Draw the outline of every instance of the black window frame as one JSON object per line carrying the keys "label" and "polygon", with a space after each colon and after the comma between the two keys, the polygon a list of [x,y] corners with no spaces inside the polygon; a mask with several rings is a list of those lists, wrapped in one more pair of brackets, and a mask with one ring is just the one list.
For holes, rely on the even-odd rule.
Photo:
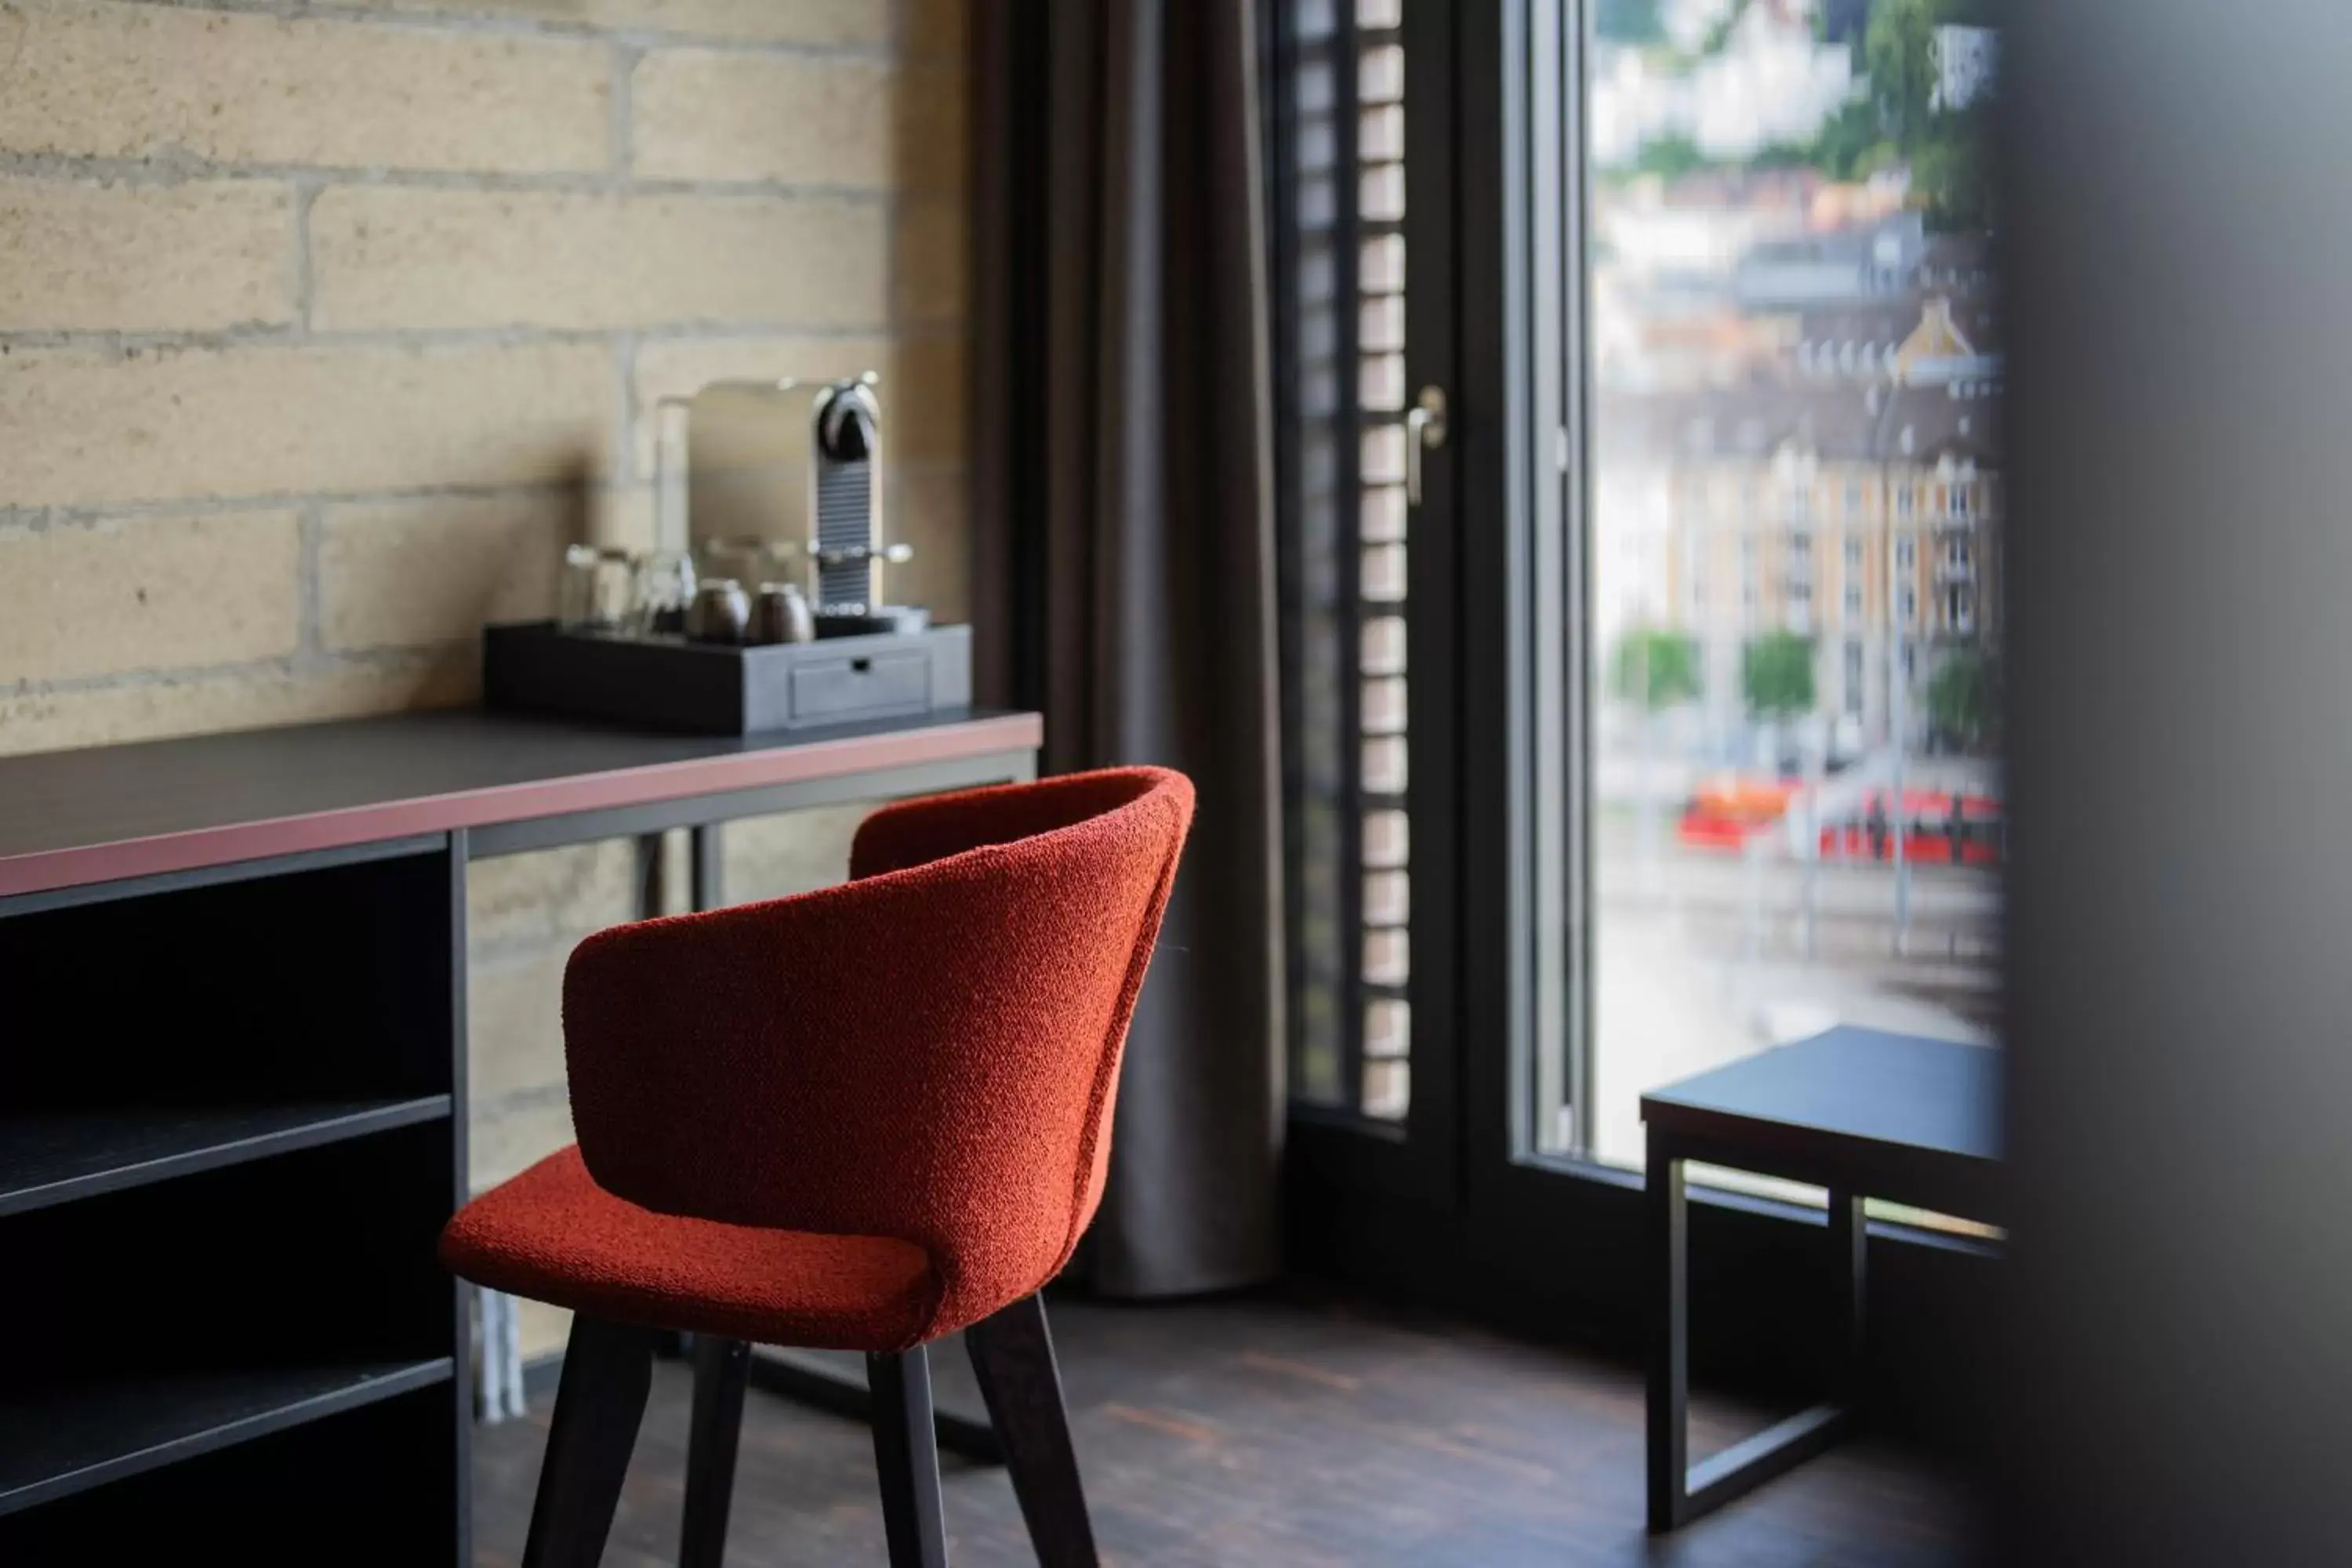
{"label": "black window frame", "polygon": [[[1446,192],[1449,236],[1418,239],[1408,286],[1415,360],[1407,384],[1447,387],[1450,437],[1427,471],[1454,526],[1416,529],[1412,567],[1413,1114],[1402,1130],[1293,1103],[1285,1196],[1292,1266],[1538,1336],[1638,1353],[1650,1300],[1643,1173],[1538,1150],[1534,1116],[1539,1070],[1581,1078],[1590,1018],[1589,662],[1580,628],[1590,565],[1587,376],[1583,356],[1585,173],[1580,124],[1586,0],[1406,0],[1409,212],[1433,218],[1430,191]],[[1697,1315],[1692,1349],[1702,1376],[1763,1393],[1801,1392],[1829,1352],[1816,1298],[1830,1264],[1822,1212],[1738,1192],[1693,1188],[1691,1230],[1696,1297],[1740,1300],[1741,1315]],[[1992,1247],[1966,1238],[1873,1220],[1874,1312],[1868,1393],[1892,1426],[1934,1439],[1963,1428],[1972,1393],[1967,1349],[1993,1310]],[[1445,105],[1444,147],[1430,146],[1429,106]],[[1584,1083],[1564,1085],[1577,1116],[1591,1117]],[[1267,60],[1282,60],[1278,19],[1268,18]],[[1446,271],[1444,299],[1436,299],[1430,260]]]}

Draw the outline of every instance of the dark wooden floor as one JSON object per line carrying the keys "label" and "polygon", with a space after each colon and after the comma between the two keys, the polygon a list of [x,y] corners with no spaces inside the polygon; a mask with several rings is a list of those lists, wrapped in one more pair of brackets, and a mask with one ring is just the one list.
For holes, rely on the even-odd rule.
{"label": "dark wooden floor", "polygon": [[[1054,1319],[1088,1491],[1106,1560],[1129,1564],[1675,1565],[1950,1564],[1966,1561],[1969,1513],[1958,1487],[1921,1461],[1864,1442],[1831,1454],[1661,1544],[1643,1533],[1642,1388],[1632,1370],[1447,1326],[1412,1322],[1296,1296],[1141,1309],[1056,1301]],[[864,1426],[752,1391],[747,1411],[728,1561],[735,1565],[879,1564],[884,1559],[869,1443]],[[605,1564],[622,1568],[675,1562],[690,1382],[683,1366],[661,1364]],[[478,1563],[519,1561],[551,1402],[539,1399],[529,1420],[479,1430],[476,1448]],[[945,1480],[951,1552],[960,1568],[1033,1563],[1004,1472],[948,1459]],[[1701,1402],[1693,1434],[1697,1453],[1745,1434],[1748,1415]],[[933,1357],[941,1401],[979,1408],[961,1354]]]}

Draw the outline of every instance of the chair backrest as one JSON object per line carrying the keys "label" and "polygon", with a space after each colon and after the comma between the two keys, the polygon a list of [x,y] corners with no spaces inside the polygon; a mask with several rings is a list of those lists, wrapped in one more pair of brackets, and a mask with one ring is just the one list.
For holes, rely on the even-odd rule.
{"label": "chair backrest", "polygon": [[951,1331],[1034,1290],[1063,1268],[1100,1199],[1121,1049],[1192,818],[1192,789],[1181,773],[1131,767],[910,801],[877,811],[856,837],[850,883],[785,900],[614,928],[582,942],[566,971],[563,1021],[575,1126],[589,1172],[610,1191],[656,1211],[743,1225],[900,1238],[926,1248],[940,1289],[925,1337]]}

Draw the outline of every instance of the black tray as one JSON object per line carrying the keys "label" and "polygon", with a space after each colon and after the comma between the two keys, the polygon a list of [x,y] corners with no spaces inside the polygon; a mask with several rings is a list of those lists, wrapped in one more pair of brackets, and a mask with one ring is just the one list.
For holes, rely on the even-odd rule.
{"label": "black tray", "polygon": [[487,626],[484,637],[484,697],[488,707],[699,733],[740,734],[927,713],[970,706],[971,644],[968,626],[935,626],[920,632],[824,637],[816,642],[739,647],[688,643],[681,638],[566,631],[547,621]]}

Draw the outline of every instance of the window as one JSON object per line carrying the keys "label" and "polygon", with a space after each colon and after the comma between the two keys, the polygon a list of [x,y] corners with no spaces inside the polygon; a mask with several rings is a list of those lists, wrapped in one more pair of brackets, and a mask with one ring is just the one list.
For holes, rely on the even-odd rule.
{"label": "window", "polygon": [[[1934,29],[1877,26],[1913,0],[1673,3],[1591,5],[1573,122],[1583,250],[1571,263],[1586,383],[1580,559],[1595,563],[1565,622],[1584,631],[1582,719],[1563,721],[1588,858],[1572,871],[1589,948],[1566,961],[1559,1068],[1538,1071],[1534,1138],[1540,1150],[1633,1165],[1643,1149],[1637,1099],[1645,1088],[1846,1021],[1990,1040],[2001,936],[1998,866],[1918,865],[1906,837],[1832,832],[1864,795],[1855,778],[1952,795],[1998,816],[2000,773],[1990,715],[1958,711],[1990,700],[1998,681],[1936,679],[1953,658],[1991,655],[1939,646],[1996,616],[1976,518],[1997,480],[2000,341],[1981,268],[1927,267],[1925,253],[1981,251],[1993,241],[1980,112],[1928,112]],[[1739,499],[1739,635],[1709,637],[1694,593],[1684,622],[1642,634],[1691,637],[1709,678],[1635,708],[1604,679],[1625,628],[1607,609],[1640,597],[1616,536],[1646,526],[1632,499],[1685,480],[1720,468]],[[1838,523],[1835,646],[1814,647],[1812,483]],[[1829,858],[1805,852],[1787,814],[1817,789]],[[1967,323],[1964,350],[1897,352],[1951,331]],[[1842,253],[1861,258],[1845,272],[1790,258]],[[1932,984],[1895,956],[1937,953]],[[1935,529],[1927,573],[1916,535]]]}
{"label": "window", "polygon": [[1409,403],[1406,150],[1410,129],[1401,0],[1275,0],[1268,100],[1277,413],[1277,501],[1282,534],[1284,706],[1291,772],[1286,850],[1289,867],[1293,1095],[1306,1101],[1385,1122],[1404,1119],[1411,1106],[1411,647],[1412,558],[1404,420]]}

